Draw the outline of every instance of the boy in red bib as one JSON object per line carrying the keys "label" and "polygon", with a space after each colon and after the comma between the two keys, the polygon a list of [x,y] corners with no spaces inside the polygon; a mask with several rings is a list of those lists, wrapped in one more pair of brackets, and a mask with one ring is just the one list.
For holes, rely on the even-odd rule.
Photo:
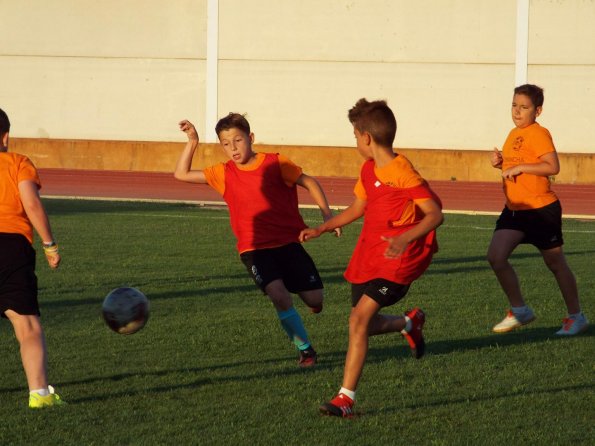
{"label": "boy in red bib", "polygon": [[254,137],[248,122],[243,115],[231,113],[216,124],[216,131],[221,145],[230,160],[201,170],[191,170],[192,160],[198,144],[198,137],[195,127],[187,120],[180,122],[180,129],[188,135],[188,142],[178,161],[174,176],[179,180],[194,183],[207,183],[222,195],[229,208],[231,227],[237,241],[237,248],[241,259],[256,284],[270,299],[277,312],[282,327],[299,351],[299,367],[311,367],[317,363],[317,354],[312,346],[300,316],[293,305],[291,293],[296,293],[314,313],[321,312],[323,304],[323,285],[315,264],[299,242],[300,231],[306,227],[298,208],[297,185],[307,189],[321,210],[324,221],[331,218],[332,214],[323,190],[315,179],[303,173],[301,168],[282,155],[271,153],[255,153],[252,148]]}
{"label": "boy in red bib", "polygon": [[405,337],[415,358],[423,357],[425,346],[422,330],[426,317],[421,309],[415,308],[402,315],[380,315],[380,310],[397,302],[405,296],[412,282],[421,276],[428,267],[437,248],[435,229],[443,222],[440,200],[404,156],[394,153],[392,147],[397,127],[394,115],[384,100],[370,102],[361,98],[349,112],[349,120],[353,124],[358,150],[365,160],[354,190],[355,198],[352,204],[341,213],[315,228],[309,228],[301,231],[300,240],[305,241],[348,224],[364,216],[364,222],[360,236],[344,276],[352,285],[352,306],[349,322],[349,341],[342,386],[337,396],[319,408],[323,414],[344,417],[352,417],[356,390],[367,355],[369,336],[399,332]]}

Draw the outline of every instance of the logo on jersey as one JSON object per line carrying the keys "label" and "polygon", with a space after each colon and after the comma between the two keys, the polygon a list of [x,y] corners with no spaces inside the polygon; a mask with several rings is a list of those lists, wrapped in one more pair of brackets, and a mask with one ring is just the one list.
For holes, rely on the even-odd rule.
{"label": "logo on jersey", "polygon": [[522,146],[523,146],[524,138],[521,136],[520,136],[516,138],[513,145],[513,150],[517,151],[521,150]]}

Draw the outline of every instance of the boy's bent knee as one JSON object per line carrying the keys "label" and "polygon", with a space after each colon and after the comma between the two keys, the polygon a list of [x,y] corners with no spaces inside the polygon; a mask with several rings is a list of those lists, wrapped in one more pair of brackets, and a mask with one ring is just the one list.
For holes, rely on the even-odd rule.
{"label": "boy's bent knee", "polygon": [[284,285],[282,280],[275,280],[267,285],[264,290],[271,301],[277,310],[285,311],[293,305],[293,300],[289,292]]}
{"label": "boy's bent knee", "polygon": [[321,308],[323,303],[324,294],[322,289],[317,289],[315,290],[311,290],[299,292],[298,294],[302,300],[308,307],[313,308]]}
{"label": "boy's bent knee", "polygon": [[487,259],[488,263],[489,263],[492,270],[496,271],[505,269],[509,267],[509,263],[507,258],[489,253],[488,252]]}

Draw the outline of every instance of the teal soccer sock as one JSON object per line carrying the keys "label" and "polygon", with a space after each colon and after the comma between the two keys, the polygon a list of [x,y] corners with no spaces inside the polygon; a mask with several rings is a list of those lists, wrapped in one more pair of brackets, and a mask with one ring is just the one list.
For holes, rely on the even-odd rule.
{"label": "teal soccer sock", "polygon": [[300,316],[293,306],[287,310],[277,312],[281,324],[290,339],[296,346],[300,350],[304,350],[311,346],[310,344],[307,333],[303,324]]}

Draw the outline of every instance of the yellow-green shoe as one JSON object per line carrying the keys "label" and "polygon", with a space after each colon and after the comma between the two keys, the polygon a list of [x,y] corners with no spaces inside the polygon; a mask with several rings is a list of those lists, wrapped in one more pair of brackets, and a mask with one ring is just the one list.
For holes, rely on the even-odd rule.
{"label": "yellow-green shoe", "polygon": [[50,392],[47,396],[42,396],[36,393],[30,394],[29,397],[29,408],[34,409],[39,409],[51,406],[65,405],[66,404],[60,397],[60,396],[54,393],[54,389],[52,386],[48,386],[49,392]]}

